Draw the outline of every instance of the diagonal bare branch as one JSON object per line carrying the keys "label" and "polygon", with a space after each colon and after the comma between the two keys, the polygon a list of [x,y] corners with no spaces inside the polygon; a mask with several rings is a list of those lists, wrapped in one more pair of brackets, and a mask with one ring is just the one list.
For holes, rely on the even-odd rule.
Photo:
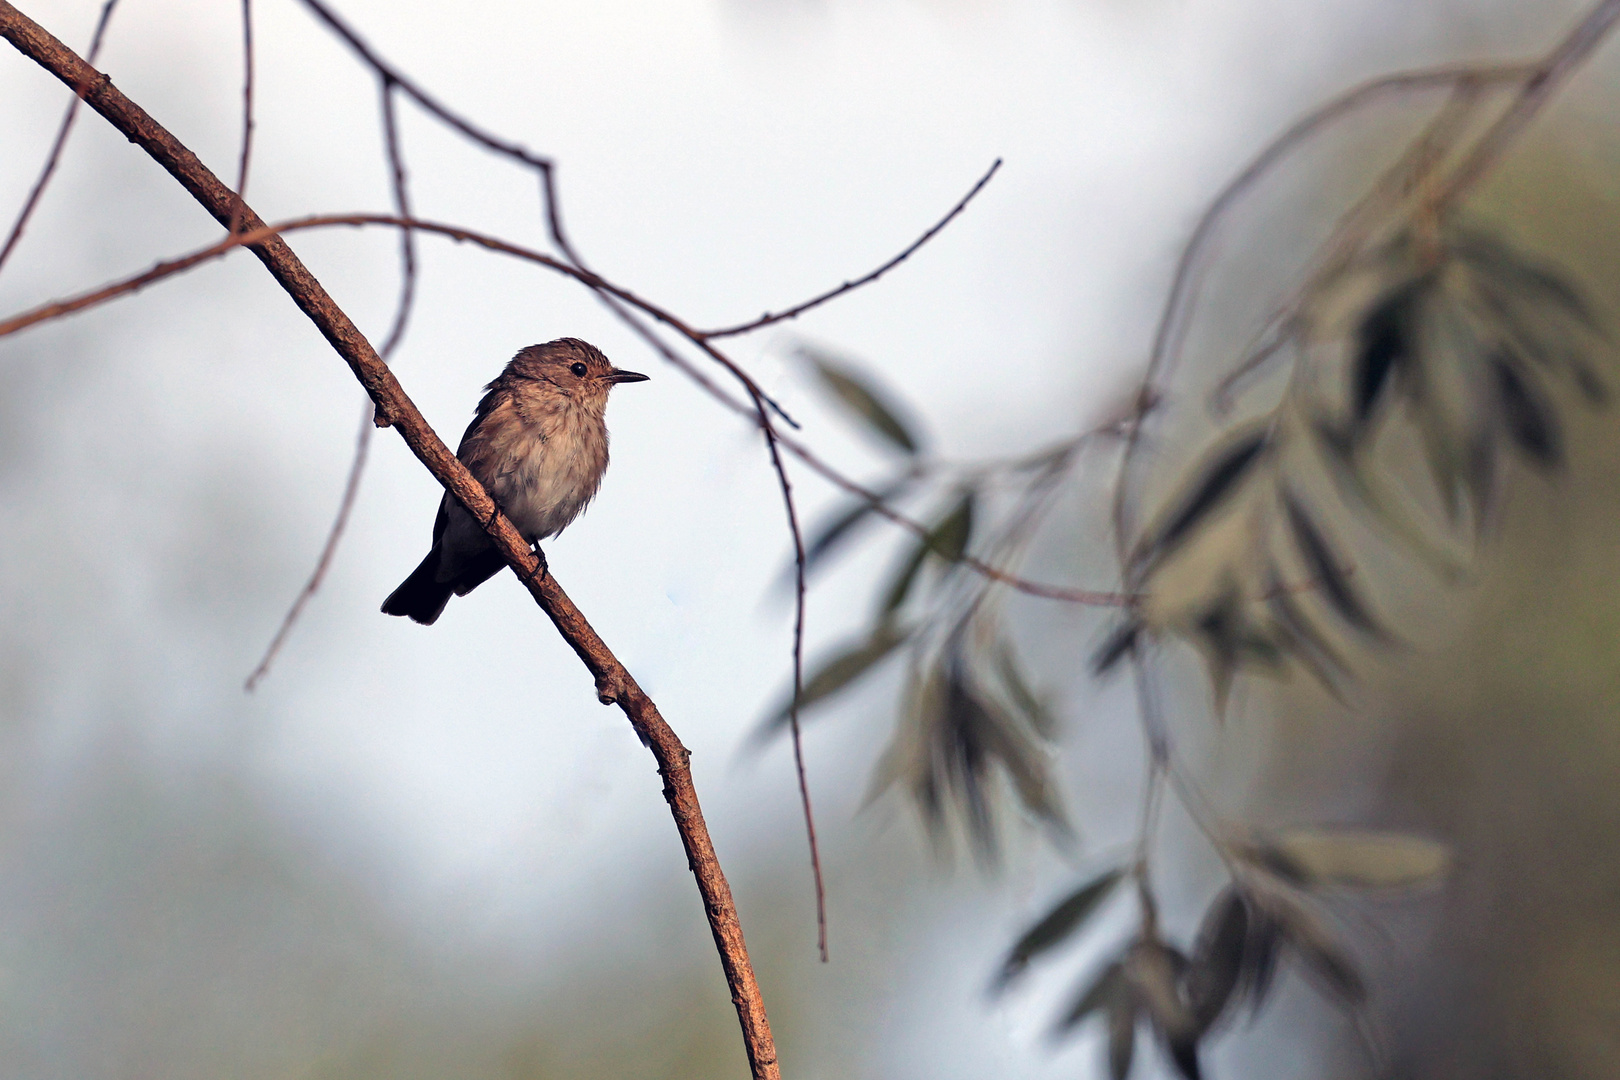
{"label": "diagonal bare branch", "polygon": [[[250,249],[350,367],[376,405],[378,425],[394,427],[425,467],[481,522],[496,547],[595,679],[599,700],[619,705],[658,763],[665,793],[696,879],[739,1018],[752,1073],[758,1080],[778,1080],[780,1071],[760,991],[749,960],[734,902],[707,831],[691,777],[688,752],[656,708],[479,484],[432,429],[370,344],[278,235],[250,244]],[[0,0],[0,36],[77,92],[96,111],[167,170],[222,226],[230,222],[236,195],[172,135],[93,68],[5,0]],[[263,222],[244,204],[241,215],[245,229],[262,229]]]}

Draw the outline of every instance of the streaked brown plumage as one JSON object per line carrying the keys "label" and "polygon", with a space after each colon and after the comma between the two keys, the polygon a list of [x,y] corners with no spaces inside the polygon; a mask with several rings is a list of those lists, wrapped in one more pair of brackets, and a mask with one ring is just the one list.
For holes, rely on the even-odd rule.
{"label": "streaked brown plumage", "polygon": [[[608,464],[608,437],[604,417],[609,391],[617,383],[643,381],[647,376],[615,368],[599,350],[579,339],[566,338],[522,349],[490,385],[456,453],[530,544],[557,534],[580,515],[596,493]],[[452,595],[465,595],[506,565],[477,521],[448,493],[443,496],[433,530],[433,547],[415,571],[385,600],[381,611],[432,625]]]}

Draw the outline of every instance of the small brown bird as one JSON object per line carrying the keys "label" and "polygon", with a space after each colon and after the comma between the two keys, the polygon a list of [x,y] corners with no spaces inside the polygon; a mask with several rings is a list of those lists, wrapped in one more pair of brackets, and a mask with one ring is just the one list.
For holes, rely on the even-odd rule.
{"label": "small brown bird", "polygon": [[[604,417],[609,392],[615,384],[644,381],[648,376],[615,368],[599,350],[579,339],[565,338],[522,349],[490,385],[456,453],[529,544],[558,534],[582,512],[595,495],[608,464],[608,437]],[[381,611],[423,624],[434,624],[452,595],[466,595],[506,565],[477,521],[448,491],[442,499],[433,529],[433,547],[423,561],[383,603]]]}

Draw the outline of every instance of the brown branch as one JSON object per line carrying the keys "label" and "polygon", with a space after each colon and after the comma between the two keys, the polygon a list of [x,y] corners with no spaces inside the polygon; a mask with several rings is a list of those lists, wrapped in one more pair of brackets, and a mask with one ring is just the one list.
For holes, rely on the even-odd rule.
{"label": "brown branch", "polygon": [[1446,181],[1442,195],[1436,201],[1436,210],[1461,198],[1487,173],[1514,140],[1561,86],[1602,42],[1620,19],[1620,0],[1604,0],[1588,11],[1578,24],[1555,45],[1536,67],[1516,100],[1488,131],[1477,141],[1471,154]]}
{"label": "brown branch", "polygon": [[942,218],[896,256],[862,277],[848,281],[811,299],[777,313],[766,313],[755,320],[730,327],[699,332],[699,336],[707,340],[747,333],[781,321],[792,319],[812,309],[877,280],[902,263],[940,232],[957,217],[988,183],[1002,165],[1002,159],[997,158],[967,194]]}
{"label": "brown branch", "polygon": [[[383,214],[315,215],[256,228],[176,259],[160,263],[138,275],[65,300],[53,301],[0,322],[0,336],[113,299],[222,255],[236,247],[263,242],[268,237],[304,229],[337,226],[388,226],[448,237],[540,265],[626,302],[685,336],[697,334],[680,319],[623,288],[546,254],[462,227],[420,219],[405,219]],[[920,538],[928,535],[928,527],[889,506],[877,493],[844,475],[803,443],[779,431],[775,433],[779,445],[843,491],[873,504],[875,513]],[[1116,592],[1073,588],[1028,580],[972,557],[963,558],[962,563],[977,573],[1031,596],[1093,606],[1121,607],[1131,603],[1131,596]],[[637,325],[645,341],[729,409],[758,424],[757,408],[729,395],[658,338]],[[1108,425],[1127,434],[1136,427],[1134,418]]]}
{"label": "brown branch", "polygon": [[[345,361],[377,406],[378,424],[395,426],[413,453],[485,528],[493,543],[595,679],[599,700],[618,704],[657,761],[667,799],[694,874],[738,1014],[753,1076],[778,1079],[780,1072],[764,1006],[748,957],[732,897],[710,840],[692,782],[688,752],[653,703],[615,657],[483,489],[434,432],[370,344],[278,235],[251,244],[251,250]],[[223,226],[231,220],[235,196],[191,152],[95,70],[5,0],[0,0],[0,36],[76,91],[96,111],[167,170]],[[242,207],[244,227],[257,230],[264,224],[247,206]]]}
{"label": "brown branch", "polygon": [[[22,234],[56,169],[77,115],[80,100],[76,95],[68,105],[54,141],[40,174],[25,201],[0,251],[0,268],[2,268],[21,238]],[[106,29],[118,0],[105,0],[92,37],[88,62],[93,64],[100,50]]]}

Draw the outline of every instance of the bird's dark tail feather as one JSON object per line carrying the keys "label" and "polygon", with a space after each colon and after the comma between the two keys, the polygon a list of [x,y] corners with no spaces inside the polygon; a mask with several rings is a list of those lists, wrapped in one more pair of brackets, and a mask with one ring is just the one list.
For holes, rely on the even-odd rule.
{"label": "bird's dark tail feather", "polygon": [[436,575],[440,559],[440,553],[436,545],[417,567],[383,602],[381,610],[385,614],[408,617],[419,624],[432,625],[440,616],[454,590],[452,584],[436,581]]}
{"label": "bird's dark tail feather", "polygon": [[419,565],[384,602],[381,609],[383,613],[408,617],[419,624],[432,625],[443,611],[451,595],[465,595],[503,569],[507,563],[493,548],[479,555],[454,578],[443,583],[437,580],[440,558],[440,549],[436,546]]}

